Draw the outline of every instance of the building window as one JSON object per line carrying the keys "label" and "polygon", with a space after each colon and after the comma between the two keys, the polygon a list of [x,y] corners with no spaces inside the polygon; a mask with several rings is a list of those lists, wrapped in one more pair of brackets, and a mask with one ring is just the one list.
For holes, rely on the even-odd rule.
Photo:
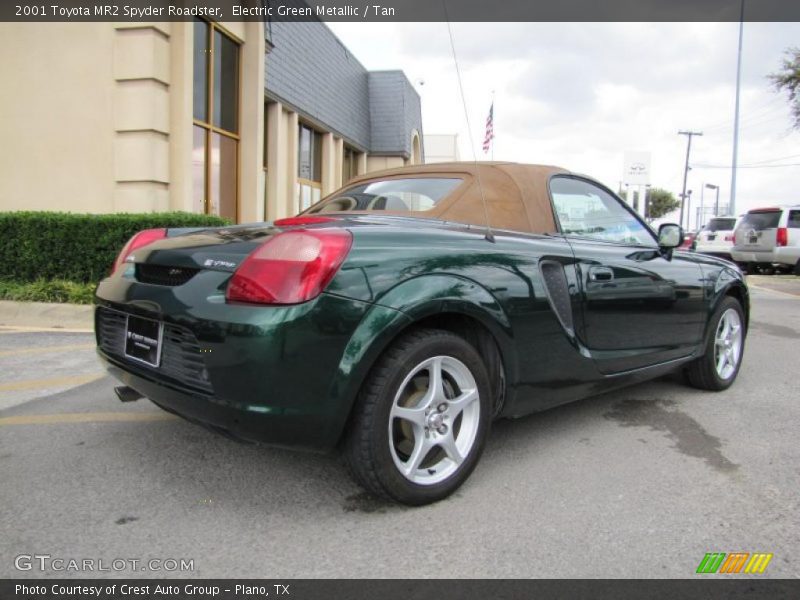
{"label": "building window", "polygon": [[221,30],[217,24],[197,19],[194,24],[194,53],[193,110],[194,122],[193,145],[193,196],[195,210],[225,217],[233,220],[237,220],[239,116],[239,44]]}
{"label": "building window", "polygon": [[344,185],[358,174],[358,152],[351,147],[345,146],[342,165],[342,184]]}
{"label": "building window", "polygon": [[305,124],[299,124],[298,147],[297,202],[298,210],[302,211],[318,201],[321,197],[322,147],[322,136]]}

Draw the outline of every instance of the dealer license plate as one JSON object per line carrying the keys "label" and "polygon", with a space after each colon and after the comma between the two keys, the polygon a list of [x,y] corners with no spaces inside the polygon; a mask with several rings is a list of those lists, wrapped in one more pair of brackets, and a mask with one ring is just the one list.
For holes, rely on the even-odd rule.
{"label": "dealer license plate", "polygon": [[132,359],[157,368],[160,362],[161,347],[163,328],[163,323],[154,320],[131,315],[128,315],[127,319],[125,341],[125,356]]}

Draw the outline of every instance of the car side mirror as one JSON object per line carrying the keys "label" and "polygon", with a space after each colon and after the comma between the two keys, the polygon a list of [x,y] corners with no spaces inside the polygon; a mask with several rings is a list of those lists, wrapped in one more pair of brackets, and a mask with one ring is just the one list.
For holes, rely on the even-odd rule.
{"label": "car side mirror", "polygon": [[681,227],[676,224],[668,223],[660,225],[658,235],[658,244],[661,249],[666,250],[671,250],[680,246],[684,240],[684,233]]}

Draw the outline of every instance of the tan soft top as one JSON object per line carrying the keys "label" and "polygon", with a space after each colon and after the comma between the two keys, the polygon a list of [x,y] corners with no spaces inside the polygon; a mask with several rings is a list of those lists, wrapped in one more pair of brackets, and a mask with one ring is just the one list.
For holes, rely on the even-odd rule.
{"label": "tan soft top", "polygon": [[428,211],[379,211],[383,214],[402,214],[419,217],[440,219],[484,226],[486,221],[481,194],[482,186],[491,227],[533,233],[555,232],[555,224],[548,189],[548,181],[552,175],[569,171],[555,166],[521,164],[506,162],[453,162],[410,166],[368,173],[357,177],[347,183],[347,187],[378,179],[418,177],[458,177],[465,181]]}

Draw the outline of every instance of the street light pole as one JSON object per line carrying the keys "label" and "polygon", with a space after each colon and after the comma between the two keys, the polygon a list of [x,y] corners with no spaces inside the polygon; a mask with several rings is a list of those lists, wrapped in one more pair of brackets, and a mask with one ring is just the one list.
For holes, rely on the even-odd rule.
{"label": "street light pole", "polygon": [[[686,225],[686,230],[691,230],[691,200],[692,190],[688,190],[686,197],[687,202],[686,211],[687,222]],[[681,222],[681,226],[683,226],[682,224]]]}
{"label": "street light pole", "polygon": [[731,191],[728,212],[732,215],[736,215],[736,184],[738,161],[739,116],[740,98],[741,68],[743,35],[744,7],[745,1],[741,0],[738,45],[735,100],[734,130],[733,135],[733,151],[732,162]]}
{"label": "street light pole", "polygon": [[687,136],[687,147],[683,183],[681,198],[680,219],[680,226],[683,227],[684,214],[684,210],[686,199],[686,190],[689,167],[689,160],[691,148],[692,137],[696,135],[699,136],[703,136],[702,132],[685,131],[679,131],[678,134]]}
{"label": "street light pole", "polygon": [[717,185],[706,183],[705,188],[711,189],[716,191],[716,194],[714,208],[714,216],[717,217],[719,216],[719,186]]}
{"label": "street light pole", "polygon": [[704,216],[704,189],[708,186],[704,183],[701,187],[701,192],[700,205],[698,209],[697,216],[697,225],[699,230]]}

